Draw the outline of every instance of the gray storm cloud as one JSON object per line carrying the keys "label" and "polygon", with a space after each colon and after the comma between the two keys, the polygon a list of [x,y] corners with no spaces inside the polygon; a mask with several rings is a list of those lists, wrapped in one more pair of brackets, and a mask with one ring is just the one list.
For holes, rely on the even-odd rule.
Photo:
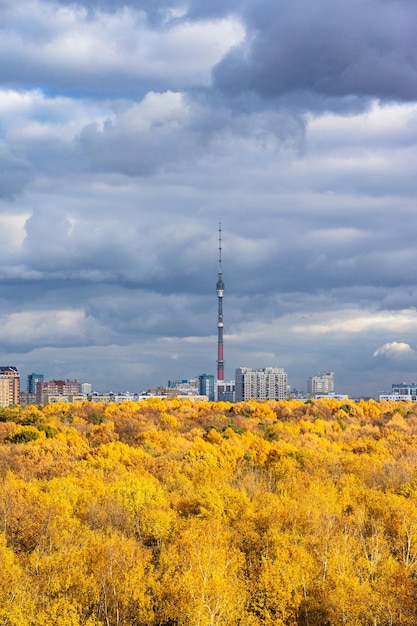
{"label": "gray storm cloud", "polygon": [[215,70],[216,85],[227,93],[255,92],[266,98],[278,97],[290,92],[310,91],[322,96],[338,97],[352,96],[411,101],[416,97],[417,52],[413,41],[417,22],[417,8],[407,1],[393,3],[385,1],[349,2],[322,0],[313,3],[303,0],[278,2],[265,1],[252,4],[247,14],[251,37],[249,43],[229,53]]}

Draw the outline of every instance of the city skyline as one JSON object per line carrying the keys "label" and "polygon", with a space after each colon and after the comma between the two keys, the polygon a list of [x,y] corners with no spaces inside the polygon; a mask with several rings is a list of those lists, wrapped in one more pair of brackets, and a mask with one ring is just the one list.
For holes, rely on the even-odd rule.
{"label": "city skyline", "polygon": [[305,390],[308,378],[319,371],[336,372],[337,388],[350,395],[375,395],[395,382],[417,380],[416,192],[417,132],[416,32],[417,8],[407,1],[370,0],[366,4],[324,0],[274,3],[267,0],[232,0],[228,2],[100,0],[24,0],[14,3],[7,1],[0,4],[0,256],[0,363],[16,365],[23,376],[40,371],[49,379],[74,378],[91,382],[96,389],[148,389],[170,379],[216,372],[218,305],[215,295],[219,216],[222,228],[222,261],[227,291],[224,300],[224,380],[232,379],[236,367],[284,367],[291,386]]}

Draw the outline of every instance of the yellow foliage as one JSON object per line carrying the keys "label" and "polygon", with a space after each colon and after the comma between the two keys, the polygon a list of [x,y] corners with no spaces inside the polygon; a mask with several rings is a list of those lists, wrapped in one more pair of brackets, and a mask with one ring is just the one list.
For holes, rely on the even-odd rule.
{"label": "yellow foliage", "polygon": [[7,547],[5,533],[0,533],[0,569],[1,573],[0,580],[0,623],[6,626],[29,626],[32,622],[32,618],[34,610],[34,604],[27,590],[27,582],[25,573],[20,566],[12,550]]}
{"label": "yellow foliage", "polygon": [[176,539],[161,555],[165,570],[162,582],[164,588],[165,600],[162,614],[165,619],[173,619],[186,626],[235,626],[243,616],[246,597],[243,575],[244,558],[242,554],[232,543],[230,532],[218,521],[191,519],[182,531],[177,534]]}
{"label": "yellow foliage", "polygon": [[179,421],[176,417],[165,412],[161,414],[160,421],[161,426],[164,427],[169,428],[173,430],[177,430],[179,427]]}
{"label": "yellow foliage", "polygon": [[72,602],[61,596],[50,600],[46,606],[40,609],[33,623],[37,626],[82,626],[101,626],[102,622],[90,617],[84,618],[82,608],[76,603]]}
{"label": "yellow foliage", "polygon": [[94,426],[89,434],[88,439],[91,446],[96,446],[109,443],[118,439],[119,435],[115,432],[114,423],[115,422],[110,421]]}
{"label": "yellow foliage", "polygon": [[3,413],[0,425],[0,597],[0,623],[9,626],[118,626],[175,624],[179,626],[324,626],[414,626],[417,622],[414,581],[417,574],[417,413],[413,406],[390,402],[321,400],[305,403],[299,401],[227,403],[195,402],[175,398],[105,405],[58,404],[41,407],[16,407]]}

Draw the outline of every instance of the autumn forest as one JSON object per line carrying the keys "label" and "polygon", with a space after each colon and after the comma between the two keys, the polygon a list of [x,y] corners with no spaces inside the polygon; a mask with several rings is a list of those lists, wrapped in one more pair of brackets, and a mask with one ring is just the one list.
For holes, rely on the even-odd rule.
{"label": "autumn forest", "polygon": [[417,622],[417,409],[410,403],[338,400],[220,403],[151,399],[117,404],[59,404],[0,409],[0,626],[29,626],[414,626]]}

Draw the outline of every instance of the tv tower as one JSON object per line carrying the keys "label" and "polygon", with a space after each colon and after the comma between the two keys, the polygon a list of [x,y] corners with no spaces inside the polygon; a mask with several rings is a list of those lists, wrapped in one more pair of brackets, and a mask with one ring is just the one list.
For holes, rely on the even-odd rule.
{"label": "tv tower", "polygon": [[221,247],[222,240],[221,239],[221,222],[219,219],[219,254],[218,277],[216,288],[218,301],[218,320],[217,324],[218,330],[218,339],[217,362],[217,381],[224,381],[224,366],[223,343],[223,329],[224,325],[223,320],[223,307],[224,285],[222,274]]}

